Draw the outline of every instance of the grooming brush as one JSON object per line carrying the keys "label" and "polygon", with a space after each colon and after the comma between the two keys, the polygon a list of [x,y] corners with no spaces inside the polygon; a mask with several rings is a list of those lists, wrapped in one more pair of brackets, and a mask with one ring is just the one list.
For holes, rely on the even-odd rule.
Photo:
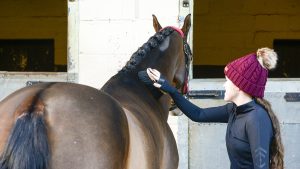
{"label": "grooming brush", "polygon": [[154,83],[148,75],[146,70],[142,71],[139,71],[138,74],[139,80],[143,82],[145,84],[146,84],[147,87],[155,98],[158,99],[164,94],[157,88],[153,86],[153,82]]}
{"label": "grooming brush", "polygon": [[139,71],[138,74],[139,80],[140,80],[147,85],[152,85],[154,83],[150,78],[148,75],[146,70],[142,71]]}

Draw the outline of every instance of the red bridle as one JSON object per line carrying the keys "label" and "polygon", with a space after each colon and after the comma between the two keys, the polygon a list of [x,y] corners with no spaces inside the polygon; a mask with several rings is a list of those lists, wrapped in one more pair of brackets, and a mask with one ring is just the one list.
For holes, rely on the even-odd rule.
{"label": "red bridle", "polygon": [[191,58],[192,55],[191,50],[188,44],[184,39],[184,34],[182,30],[176,27],[172,26],[169,26],[162,28],[160,31],[166,28],[171,28],[180,34],[180,35],[183,39],[184,43],[184,52],[186,60],[184,61],[186,62],[185,65],[186,70],[185,73],[184,85],[182,89],[182,94],[186,95],[188,92],[188,88],[189,72],[189,66]]}
{"label": "red bridle", "polygon": [[171,28],[176,31],[180,34],[182,38],[184,38],[184,34],[181,29],[178,28],[173,26],[168,26],[163,28],[160,30],[160,31],[166,28]]}

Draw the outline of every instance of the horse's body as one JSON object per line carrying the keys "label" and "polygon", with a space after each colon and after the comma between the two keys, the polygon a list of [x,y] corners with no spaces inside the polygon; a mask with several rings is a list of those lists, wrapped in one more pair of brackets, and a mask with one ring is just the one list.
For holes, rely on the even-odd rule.
{"label": "horse's body", "polygon": [[[42,116],[46,124],[51,157],[51,168],[59,169],[64,168],[77,169],[100,168],[104,166],[108,168],[120,168],[125,162],[126,150],[128,143],[128,134],[127,121],[124,112],[117,101],[108,95],[93,88],[81,85],[68,83],[45,83],[21,89],[3,100],[0,105],[1,119],[0,151],[3,152],[6,140],[17,117],[21,119],[32,114],[35,116]],[[40,132],[32,131],[25,131],[32,127],[35,131],[35,125],[28,122],[21,128],[22,132],[29,133],[24,136],[35,134],[40,134]],[[14,159],[14,163],[18,164],[27,158],[36,158],[32,155],[22,156],[22,154],[14,154],[15,156],[20,155],[19,159]],[[29,143],[22,143],[23,138],[19,138],[17,145],[26,150],[31,148]],[[34,104],[36,110],[30,111],[31,104]],[[43,137],[39,141],[45,141]],[[114,164],[110,162],[117,160]],[[23,150],[16,150],[16,153]],[[40,160],[38,159],[30,159],[34,163],[32,160]],[[37,121],[33,119],[30,121]],[[114,113],[108,114],[110,112]]]}
{"label": "horse's body", "polygon": [[[137,54],[144,54],[142,59],[133,57],[124,68],[107,82],[101,90],[82,85],[69,83],[43,83],[23,88],[10,95],[0,102],[0,169],[44,169],[48,168],[57,169],[153,169],[175,169],[178,165],[178,156],[175,139],[167,123],[168,109],[170,100],[166,95],[158,96],[149,90],[137,77],[137,71],[150,67],[156,68],[162,72],[170,81],[174,80],[177,85],[184,82],[185,69],[182,37],[175,30],[165,34],[163,41],[155,46],[153,41],[149,41],[149,45],[154,49],[143,51],[138,51]],[[190,25],[190,16],[187,16],[183,31],[186,35]],[[161,27],[154,16],[154,27],[158,31]]]}

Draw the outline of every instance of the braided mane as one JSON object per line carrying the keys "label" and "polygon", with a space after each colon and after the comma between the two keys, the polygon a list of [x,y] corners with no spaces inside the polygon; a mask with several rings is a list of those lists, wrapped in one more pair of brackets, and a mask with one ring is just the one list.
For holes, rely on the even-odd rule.
{"label": "braided mane", "polygon": [[130,59],[126,64],[119,72],[120,73],[128,73],[133,71],[136,67],[147,55],[151,50],[155,48],[163,42],[163,40],[173,32],[174,32],[174,29],[170,27],[168,27],[156,33],[156,34],[149,38],[149,40],[145,43],[134,53],[132,55]]}

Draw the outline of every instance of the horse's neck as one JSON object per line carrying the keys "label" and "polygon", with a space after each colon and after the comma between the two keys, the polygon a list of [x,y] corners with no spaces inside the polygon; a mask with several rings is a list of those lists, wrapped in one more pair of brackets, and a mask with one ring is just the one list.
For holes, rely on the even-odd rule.
{"label": "horse's neck", "polygon": [[[161,116],[163,116],[165,120],[167,120],[169,104],[171,99],[162,93],[161,92],[162,96],[159,98],[155,98],[155,97],[147,87],[137,79],[135,78],[125,77],[122,75],[118,74],[112,78],[100,89],[105,92],[120,102],[121,105],[126,105],[130,102],[131,106],[136,104],[138,105],[142,103],[153,109],[157,109],[157,112],[161,114]],[[159,91],[158,88],[157,91]]]}
{"label": "horse's neck", "polygon": [[[116,97],[119,96],[123,96],[123,92],[124,93],[128,95],[133,96],[142,100],[145,98],[149,99],[150,97],[152,100],[153,96],[152,94],[149,90],[145,84],[144,84],[136,78],[134,78],[129,75],[117,74],[108,81],[106,83],[102,88],[101,90],[111,95]],[[157,91],[159,91],[158,88]],[[153,89],[155,88],[154,86]],[[162,92],[161,95],[163,94]]]}

